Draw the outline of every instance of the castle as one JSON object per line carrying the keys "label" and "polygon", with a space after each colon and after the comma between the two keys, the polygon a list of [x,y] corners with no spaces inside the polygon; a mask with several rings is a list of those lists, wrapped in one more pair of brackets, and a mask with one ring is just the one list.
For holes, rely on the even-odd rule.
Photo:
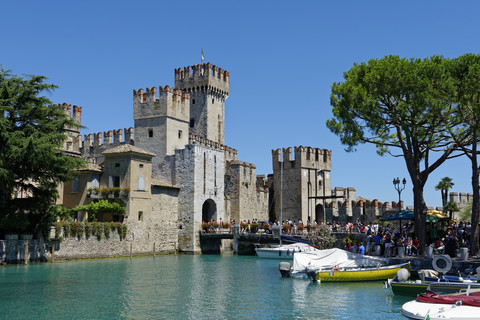
{"label": "castle", "polygon": [[[398,203],[389,204],[357,197],[355,188],[331,188],[332,154],[330,150],[307,147],[298,147],[272,150],[273,174],[256,176],[256,165],[237,160],[237,150],[224,144],[225,130],[225,102],[229,95],[229,72],[207,63],[175,69],[175,85],[133,90],[133,111],[134,127],[90,134],[82,136],[78,128],[68,128],[69,136],[62,147],[68,154],[86,158],[87,166],[77,172],[72,181],[60,186],[58,203],[70,208],[87,203],[103,196],[121,199],[126,205],[125,216],[107,214],[96,218],[102,221],[119,221],[127,224],[129,232],[126,241],[135,242],[139,252],[149,252],[155,243],[160,250],[168,251],[174,248],[181,251],[196,253],[200,251],[199,236],[202,221],[239,221],[255,219],[269,221],[279,220],[281,213],[283,219],[337,222],[342,223],[359,220],[368,223],[398,208]],[[62,108],[77,124],[81,124],[82,108],[63,103]],[[77,219],[84,222],[89,217],[84,213],[79,213]],[[100,192],[108,188],[116,191],[108,195]]]}

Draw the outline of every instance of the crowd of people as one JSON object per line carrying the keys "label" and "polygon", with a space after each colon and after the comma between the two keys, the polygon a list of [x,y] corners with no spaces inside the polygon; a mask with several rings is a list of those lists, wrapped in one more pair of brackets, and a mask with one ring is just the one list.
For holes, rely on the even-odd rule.
{"label": "crowd of people", "polygon": [[[417,255],[419,244],[419,239],[414,234],[414,228],[413,221],[400,225],[400,229],[396,230],[394,226],[390,224],[382,226],[376,223],[371,223],[364,225],[357,220],[356,223],[347,223],[344,227],[345,232],[352,232],[363,233],[365,236],[364,241],[360,241],[355,245],[348,235],[345,242],[345,248],[350,251],[363,254],[378,255],[385,257],[389,257],[398,256],[399,248],[403,247],[405,256]],[[458,222],[452,221],[451,223],[441,222],[427,224],[427,235],[426,244],[439,252],[447,254],[452,257],[456,257],[458,248],[463,247],[468,247],[470,243],[471,231],[471,223],[467,221]],[[333,222],[332,232],[338,230],[338,226]]]}
{"label": "crowd of people", "polygon": [[[354,222],[349,222],[344,225],[334,222],[326,224],[331,232],[361,233],[365,236],[364,240],[355,243],[348,234],[345,240],[345,249],[352,252],[363,254],[387,257],[397,256],[399,252],[399,248],[403,247],[405,256],[417,255],[419,243],[419,239],[414,234],[414,227],[411,221],[400,225],[400,229],[396,229],[392,224],[381,225],[377,223],[362,224],[358,219]],[[457,222],[453,221],[449,223],[444,222],[430,223],[427,224],[427,240],[426,244],[441,252],[456,257],[456,250],[460,247],[468,247],[471,235],[471,224],[467,221]],[[282,233],[292,235],[307,234],[317,229],[319,225],[324,225],[323,221],[319,223],[315,220],[311,223],[309,219],[305,224],[301,219],[297,221],[290,219],[282,221]],[[263,221],[256,219],[244,220],[239,223],[241,233],[271,232],[273,226],[280,226],[279,220],[273,222]],[[202,227],[205,232],[215,232],[219,229],[228,229],[232,231],[237,222],[233,219],[228,222],[223,222],[221,218],[219,222],[213,220],[208,222],[203,222]]]}

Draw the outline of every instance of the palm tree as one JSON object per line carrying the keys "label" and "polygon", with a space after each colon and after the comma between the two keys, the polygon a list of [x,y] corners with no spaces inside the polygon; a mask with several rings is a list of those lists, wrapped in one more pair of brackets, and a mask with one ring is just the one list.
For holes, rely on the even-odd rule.
{"label": "palm tree", "polygon": [[460,209],[457,204],[456,202],[452,201],[448,201],[443,208],[444,210],[444,212],[449,212],[449,216],[451,220],[453,217],[453,212],[457,212],[461,210]]}
{"label": "palm tree", "polygon": [[452,188],[454,185],[451,178],[447,177],[444,177],[435,187],[436,190],[440,190],[441,191],[442,199],[443,212],[446,212],[445,207],[447,203],[448,199],[448,190]]}

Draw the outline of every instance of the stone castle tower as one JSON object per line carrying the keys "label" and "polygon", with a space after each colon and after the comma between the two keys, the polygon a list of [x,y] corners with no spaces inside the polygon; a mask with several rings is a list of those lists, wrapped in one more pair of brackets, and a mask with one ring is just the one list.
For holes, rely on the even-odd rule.
{"label": "stone castle tower", "polygon": [[164,164],[166,157],[175,155],[175,149],[183,149],[188,143],[190,107],[190,98],[189,94],[177,89],[174,89],[168,86],[163,87],[159,86],[159,94],[157,97],[157,88],[153,87],[145,91],[142,89],[133,91],[135,146],[139,147],[155,154],[152,171],[155,177],[162,178],[170,183],[173,180],[172,169],[168,164]]}
{"label": "stone castle tower", "polygon": [[[69,154],[76,155],[76,156],[80,155],[80,147],[81,143],[80,128],[70,126],[66,128],[66,132],[67,138],[63,143],[63,151]],[[71,104],[63,103],[61,106],[65,114],[74,121],[77,125],[81,126],[81,120],[82,108],[75,105],[72,108]]]}
{"label": "stone castle tower", "polygon": [[[331,150],[300,146],[294,148],[294,155],[291,147],[282,149],[272,150],[273,168],[273,183],[272,188],[274,191],[271,217],[280,220],[280,195],[282,189],[282,220],[286,220],[290,219],[295,220],[302,219],[305,223],[308,219],[320,221],[325,219],[325,198],[320,197],[331,196],[331,182],[330,178],[331,168]],[[282,164],[283,166],[283,177],[282,174]]]}
{"label": "stone castle tower", "polygon": [[175,69],[175,88],[184,91],[190,95],[190,116],[189,121],[190,133],[200,136],[223,145],[224,143],[225,101],[228,97],[229,93],[229,72],[215,66],[209,63],[188,67]]}

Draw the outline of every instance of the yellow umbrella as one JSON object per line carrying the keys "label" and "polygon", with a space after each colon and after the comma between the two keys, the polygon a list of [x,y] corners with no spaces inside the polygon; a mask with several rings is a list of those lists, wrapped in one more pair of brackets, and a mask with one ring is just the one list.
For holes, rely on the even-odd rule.
{"label": "yellow umbrella", "polygon": [[440,212],[436,210],[428,210],[427,213],[427,215],[430,215],[430,218],[427,216],[427,222],[433,222],[449,220],[449,217]]}

